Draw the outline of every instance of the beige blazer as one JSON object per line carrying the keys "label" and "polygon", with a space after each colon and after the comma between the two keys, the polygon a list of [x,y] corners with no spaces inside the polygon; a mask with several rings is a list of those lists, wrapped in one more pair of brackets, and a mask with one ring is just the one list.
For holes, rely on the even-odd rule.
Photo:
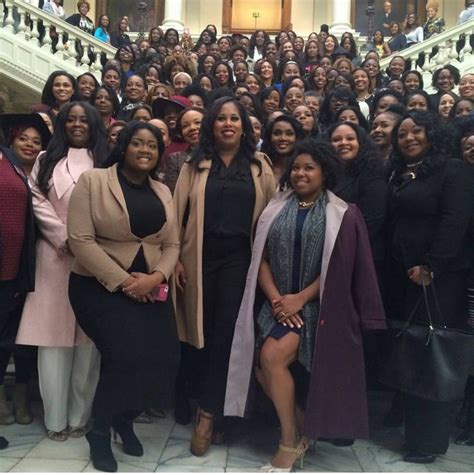
{"label": "beige blazer", "polygon": [[[187,279],[184,292],[180,292],[173,285],[172,290],[175,296],[177,325],[180,340],[199,348],[204,347],[203,316],[202,269],[202,255],[205,201],[205,190],[211,164],[211,160],[205,160],[200,165],[201,171],[196,171],[193,165],[185,163],[178,178],[174,194],[174,199],[178,225],[180,229],[182,246],[180,255],[180,259],[184,267]],[[262,153],[257,152],[255,156],[260,162],[262,167],[261,175],[256,164],[251,164],[251,171],[254,183],[256,196],[253,217],[253,231],[261,213],[275,193],[275,186],[271,163],[267,156]],[[189,202],[189,215],[186,226],[183,225],[184,217]]]}
{"label": "beige blazer", "polygon": [[71,196],[67,224],[69,245],[75,258],[72,269],[75,273],[86,276],[93,276],[112,293],[129,277],[128,271],[140,247],[143,246],[144,255],[148,268],[148,272],[160,271],[168,280],[174,269],[179,253],[179,235],[172,197],[168,187],[149,178],[150,186],[163,204],[166,216],[166,223],[154,234],[141,238],[134,235],[130,228],[130,221],[124,196],[117,176],[117,165],[107,169],[94,169],[82,174]]}

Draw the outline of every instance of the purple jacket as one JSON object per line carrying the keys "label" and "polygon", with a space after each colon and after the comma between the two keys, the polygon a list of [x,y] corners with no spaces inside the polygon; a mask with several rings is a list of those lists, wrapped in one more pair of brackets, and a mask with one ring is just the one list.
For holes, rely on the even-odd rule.
{"label": "purple jacket", "polygon": [[[308,398],[306,408],[304,434],[310,437],[368,438],[368,417],[362,337],[362,330],[377,330],[386,328],[384,311],[379,291],[366,227],[362,215],[355,205],[348,204],[328,191],[329,201],[326,210],[326,232],[322,258],[320,308]],[[293,192],[287,191],[276,195],[263,212],[259,221],[245,290],[235,330],[230,359],[224,411],[225,415],[244,416],[254,361],[254,318],[253,311],[258,271],[270,226]]]}

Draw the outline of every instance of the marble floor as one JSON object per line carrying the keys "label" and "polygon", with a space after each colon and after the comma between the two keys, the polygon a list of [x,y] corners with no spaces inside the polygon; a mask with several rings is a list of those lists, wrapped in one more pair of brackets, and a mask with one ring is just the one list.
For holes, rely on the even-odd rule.
{"label": "marble floor", "polygon": [[[205,457],[195,457],[188,451],[193,425],[182,426],[175,423],[169,411],[165,419],[155,419],[153,424],[135,424],[135,429],[143,443],[145,451],[144,456],[139,458],[126,455],[122,452],[120,442],[112,442],[113,450],[117,458],[120,472],[255,472],[267,462],[278,441],[278,431],[274,424],[262,422],[234,420],[226,445],[212,446]],[[387,393],[370,393],[369,404],[371,415],[371,440],[356,440],[352,447],[340,448],[325,442],[319,442],[315,448],[307,452],[303,471],[310,472],[474,472],[474,447],[462,447],[452,443],[446,455],[429,465],[415,465],[402,462],[403,433],[401,429],[387,429],[382,426],[381,418],[390,403]],[[85,438],[71,439],[61,443],[53,442],[46,438],[44,426],[41,421],[41,403],[34,403],[35,422],[28,426],[11,425],[0,427],[0,434],[6,437],[10,443],[7,449],[0,451],[0,472],[94,472],[89,456],[88,444]],[[453,426],[453,436],[458,430]]]}

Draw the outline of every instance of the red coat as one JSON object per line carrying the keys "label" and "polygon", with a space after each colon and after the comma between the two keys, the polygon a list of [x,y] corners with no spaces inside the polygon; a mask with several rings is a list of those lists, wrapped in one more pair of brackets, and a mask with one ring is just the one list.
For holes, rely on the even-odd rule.
{"label": "red coat", "polygon": [[[362,330],[386,329],[385,317],[376,277],[366,228],[363,217],[355,205],[349,205],[328,191],[329,201],[326,210],[326,230],[321,273],[321,304],[305,418],[304,434],[310,437],[368,438],[368,417],[362,337]],[[244,416],[251,374],[253,368],[254,336],[253,306],[258,270],[270,225],[283,207],[292,191],[277,195],[261,215],[254,244],[252,261],[247,278],[247,284],[235,330],[229,366],[225,406],[225,415]]]}

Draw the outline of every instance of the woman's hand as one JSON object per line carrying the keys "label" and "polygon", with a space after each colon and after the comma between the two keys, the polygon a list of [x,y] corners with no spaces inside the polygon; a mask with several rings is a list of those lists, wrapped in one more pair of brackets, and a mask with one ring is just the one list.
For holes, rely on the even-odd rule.
{"label": "woman's hand", "polygon": [[131,275],[135,280],[129,285],[123,287],[124,292],[127,294],[131,294],[131,296],[144,297],[146,302],[147,295],[151,294],[152,289],[158,285],[159,285],[158,278],[155,274],[148,274],[136,272],[132,272]]}
{"label": "woman's hand", "polygon": [[431,276],[429,271],[427,271],[425,267],[421,265],[412,267],[408,271],[408,276],[411,281],[416,284],[421,286],[424,281],[424,285],[426,286],[430,285],[431,281]]}
{"label": "woman's hand", "polygon": [[300,294],[286,294],[279,298],[272,300],[272,312],[275,318],[279,321],[284,320],[290,317],[296,316],[303,307],[305,302]]}
{"label": "woman's hand", "polygon": [[137,279],[133,276],[132,275],[126,279],[122,284],[121,286],[122,290],[127,297],[136,302],[144,303],[147,302],[147,298],[142,297],[137,295],[137,294],[132,291],[128,291],[125,289],[129,289],[133,284],[135,284]]}
{"label": "woman's hand", "polygon": [[187,280],[184,267],[180,260],[178,260],[176,265],[175,268],[175,278],[176,284],[178,288],[180,291],[184,291],[184,286],[186,285],[187,281]]}
{"label": "woman's hand", "polygon": [[304,324],[303,320],[302,319],[299,314],[294,314],[296,315],[286,316],[279,319],[278,318],[278,322],[285,326],[287,326],[291,328],[297,327],[298,328],[302,328]]}

